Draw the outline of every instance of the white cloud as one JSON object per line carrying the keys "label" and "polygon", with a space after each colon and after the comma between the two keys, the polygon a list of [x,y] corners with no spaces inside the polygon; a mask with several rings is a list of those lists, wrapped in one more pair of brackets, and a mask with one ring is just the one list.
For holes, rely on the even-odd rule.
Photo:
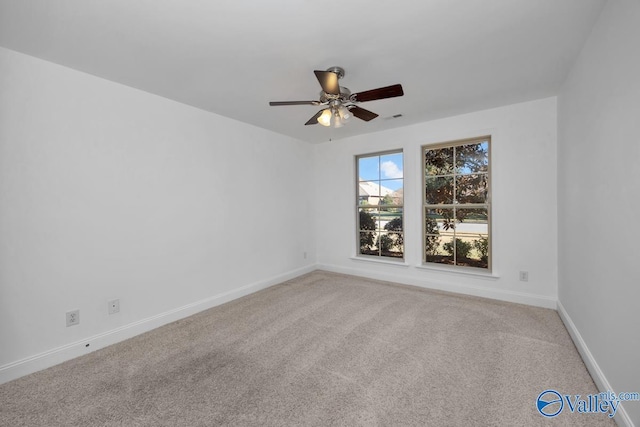
{"label": "white cloud", "polygon": [[403,173],[401,169],[392,161],[386,161],[380,164],[381,170],[385,178],[403,178]]}

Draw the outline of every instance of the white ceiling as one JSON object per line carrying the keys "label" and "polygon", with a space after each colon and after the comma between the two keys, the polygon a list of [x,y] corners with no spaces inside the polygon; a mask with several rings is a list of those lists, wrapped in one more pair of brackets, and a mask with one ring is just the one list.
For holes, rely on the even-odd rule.
{"label": "white ceiling", "polygon": [[[556,95],[606,0],[397,0],[389,1],[351,0],[343,2],[300,0],[241,1],[227,0],[0,0],[0,46],[15,50],[309,142],[321,142],[411,124],[445,116]],[[340,83],[355,92],[401,83],[406,96],[359,104],[381,116],[368,123],[355,119],[341,129],[303,125],[320,108],[312,106],[268,107],[268,101],[317,100],[320,88],[312,70],[324,70],[337,64],[347,71]],[[402,114],[402,118],[390,119],[394,114]]]}

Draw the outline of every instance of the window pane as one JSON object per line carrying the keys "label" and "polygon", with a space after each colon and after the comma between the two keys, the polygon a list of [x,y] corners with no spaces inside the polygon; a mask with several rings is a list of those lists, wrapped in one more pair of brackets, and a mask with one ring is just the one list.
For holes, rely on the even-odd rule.
{"label": "window pane", "polygon": [[472,240],[472,245],[473,249],[469,257],[475,263],[471,266],[476,266],[480,268],[489,268],[488,260],[489,262],[489,238],[488,234],[478,234],[477,237]]}
{"label": "window pane", "polygon": [[359,211],[359,253],[369,255],[378,255],[378,250],[376,245],[377,235],[376,231],[379,227],[379,218],[377,210],[371,209],[361,209]]}
{"label": "window pane", "polygon": [[457,146],[456,149],[456,173],[461,174],[467,174],[479,172],[488,172],[488,142],[486,142]]}
{"label": "window pane", "polygon": [[394,179],[403,178],[403,153],[394,153],[380,156],[380,179]]}
{"label": "window pane", "polygon": [[381,232],[378,236],[378,240],[377,245],[379,249],[382,256],[401,258],[403,255],[403,245],[402,233],[393,233]]}
{"label": "window pane", "polygon": [[457,228],[462,227],[462,223],[464,223],[467,230],[471,229],[476,230],[482,230],[479,232],[488,233],[488,212],[486,208],[475,208],[471,209],[463,208],[456,208],[456,217],[458,221]]}
{"label": "window pane", "polygon": [[440,244],[440,229],[437,222],[440,216],[434,209],[425,209],[424,217],[425,219],[425,226],[424,230],[425,234],[425,238],[424,242],[425,246],[425,254],[427,258],[437,255]]}
{"label": "window pane", "polygon": [[377,210],[371,209],[364,209],[360,208],[359,211],[359,231],[368,230],[377,230],[379,223],[379,219]]}
{"label": "window pane", "polygon": [[386,230],[391,231],[403,231],[403,215],[402,208],[396,208],[395,210],[386,212],[380,212],[381,227]]}
{"label": "window pane", "polygon": [[456,228],[456,264],[458,265],[482,268],[488,268],[489,251],[488,238],[489,234],[488,221],[488,213],[487,209],[456,209],[456,215],[458,222]]}
{"label": "window pane", "polygon": [[380,255],[376,244],[376,233],[372,231],[364,232],[362,231],[359,233],[360,243],[359,253],[365,255]]}
{"label": "window pane", "polygon": [[392,193],[390,195],[393,201],[394,205],[400,206],[404,206],[404,201],[403,190],[401,187],[399,190],[395,191]]}
{"label": "window pane", "polygon": [[455,228],[454,211],[451,207],[450,209],[433,209],[429,211],[429,218],[435,221],[438,232],[434,233],[435,234],[447,232],[452,232]]}
{"label": "window pane", "polygon": [[473,203],[484,204],[487,199],[487,174],[472,174],[470,175],[466,175],[456,176],[456,194],[457,202],[461,204],[468,204]]}
{"label": "window pane", "polygon": [[453,251],[449,251],[451,244],[452,246],[453,235],[447,235],[445,236],[440,236],[437,241],[437,245],[431,253],[426,253],[426,262],[438,263],[445,264],[454,265]]}
{"label": "window pane", "polygon": [[377,206],[380,202],[380,186],[376,182],[368,181],[363,181],[358,184],[359,193],[358,196],[359,201],[359,205],[373,205]]}
{"label": "window pane", "polygon": [[383,196],[403,189],[403,179],[395,179],[393,180],[380,180],[381,190],[381,195]]}
{"label": "window pane", "polygon": [[441,242],[440,243],[441,237],[438,235],[425,235],[425,253],[428,259],[433,256],[437,255]]}
{"label": "window pane", "polygon": [[425,171],[426,175],[445,175],[453,173],[453,147],[446,147],[448,148],[434,149],[429,149],[425,151]]}
{"label": "window pane", "polygon": [[374,156],[372,157],[362,157],[358,159],[358,165],[359,181],[378,180],[380,179],[379,170],[379,156]]}
{"label": "window pane", "polygon": [[427,177],[425,183],[425,202],[428,204],[453,204],[453,183],[454,181],[452,176],[438,176],[436,177]]}
{"label": "window pane", "polygon": [[388,180],[386,181],[381,181],[380,191],[382,196],[379,202],[380,206],[397,205],[403,205],[403,180]]}

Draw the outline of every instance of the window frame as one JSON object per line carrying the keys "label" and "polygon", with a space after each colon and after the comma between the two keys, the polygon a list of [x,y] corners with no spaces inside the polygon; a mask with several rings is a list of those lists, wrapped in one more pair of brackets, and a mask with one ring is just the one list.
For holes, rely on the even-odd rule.
{"label": "window frame", "polygon": [[[421,171],[421,189],[422,193],[421,214],[422,256],[421,267],[439,269],[449,271],[473,273],[483,275],[493,275],[493,253],[492,249],[493,243],[492,220],[492,138],[490,134],[482,136],[460,139],[430,144],[425,144],[420,147]],[[487,141],[487,156],[486,187],[487,191],[485,203],[468,203],[460,204],[454,199],[451,204],[427,204],[426,187],[427,177],[425,151],[463,146]],[[428,209],[487,209],[487,236],[488,240],[487,257],[487,268],[434,262],[427,261],[426,242],[427,244],[426,217]],[[455,153],[452,176],[454,179],[458,175],[455,170]],[[456,258],[454,249],[454,263]],[[455,243],[455,231],[453,237]]]}
{"label": "window frame", "polygon": [[[374,261],[394,263],[405,263],[406,255],[405,224],[405,202],[404,191],[403,192],[401,204],[383,205],[360,205],[360,182],[377,182],[379,186],[383,181],[402,180],[402,189],[404,190],[405,184],[405,154],[402,148],[388,150],[354,155],[355,169],[355,213],[356,219],[355,228],[356,258]],[[362,231],[360,225],[360,209],[377,207],[381,206],[401,209],[402,227],[401,232],[393,231],[402,235],[402,257],[397,257],[382,255],[382,248],[378,246],[378,255],[361,253],[360,234]],[[378,176],[377,180],[364,179],[360,180],[359,160],[363,158],[376,157],[380,158],[386,155],[392,155],[395,154],[402,154],[402,178],[394,178],[382,179],[381,176],[380,166],[378,169]],[[378,238],[381,234],[376,227]],[[386,235],[392,231],[387,231]]]}

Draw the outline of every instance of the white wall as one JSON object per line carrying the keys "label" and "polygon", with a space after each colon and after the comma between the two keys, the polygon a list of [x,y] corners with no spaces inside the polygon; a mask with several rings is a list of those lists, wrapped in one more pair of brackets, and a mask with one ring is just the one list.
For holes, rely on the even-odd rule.
{"label": "white wall", "polygon": [[[0,257],[0,382],[104,345],[311,269],[315,259],[310,203],[313,199],[311,145],[15,52],[0,48]],[[65,311],[80,308],[80,326],[65,327]],[[107,301],[119,297],[122,312],[107,316]]]}
{"label": "white wall", "polygon": [[[634,392],[640,391],[640,278],[638,271],[640,256],[640,227],[637,222],[640,205],[640,58],[640,2],[632,0],[613,0],[608,2],[565,83],[559,98],[559,142],[558,146],[559,170],[559,293],[560,307],[573,325],[573,332],[581,340],[583,356],[600,388]],[[623,406],[635,424],[640,425],[640,402],[630,402]]]}
{"label": "white wall", "polygon": [[[557,293],[557,200],[556,192],[557,114],[555,97],[448,118],[315,146],[316,192],[316,225],[318,262],[322,268],[411,284],[555,308]],[[489,278],[416,268],[421,264],[421,145],[479,136],[492,134],[493,250],[493,268],[495,277]],[[404,149],[405,167],[405,249],[406,265],[401,266],[354,260],[356,252],[355,221],[355,155],[398,148]],[[529,271],[529,282],[519,282],[519,270]]]}

